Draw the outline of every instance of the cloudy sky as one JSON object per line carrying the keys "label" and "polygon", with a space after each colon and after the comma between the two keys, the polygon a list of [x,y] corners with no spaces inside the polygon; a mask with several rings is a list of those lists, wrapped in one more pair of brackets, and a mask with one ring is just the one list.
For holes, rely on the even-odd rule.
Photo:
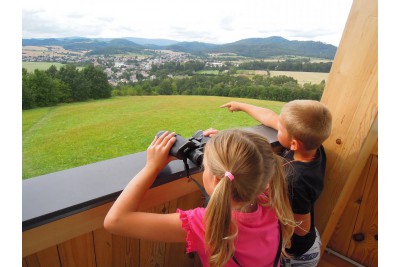
{"label": "cloudy sky", "polygon": [[99,37],[113,38],[128,37],[157,38],[181,41],[199,41],[219,44],[233,42],[244,38],[278,36],[291,40],[307,40],[320,41],[338,46],[351,6],[352,0],[251,0],[241,1],[207,0],[196,1],[186,0],[157,0],[125,1],[121,0],[103,1],[83,0],[73,1],[22,0],[22,38],[41,38],[78,36],[94,38]]}

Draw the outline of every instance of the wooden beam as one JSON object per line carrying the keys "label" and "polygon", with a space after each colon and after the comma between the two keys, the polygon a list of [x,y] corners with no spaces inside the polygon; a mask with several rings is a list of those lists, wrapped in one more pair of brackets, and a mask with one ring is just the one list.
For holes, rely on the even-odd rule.
{"label": "wooden beam", "polygon": [[[369,149],[364,146],[368,143],[367,139],[378,113],[378,7],[377,0],[354,0],[349,15],[322,98],[321,102],[327,105],[332,112],[333,120],[331,136],[323,143],[327,154],[327,166],[323,192],[315,205],[315,223],[322,236],[328,223],[332,218],[331,216],[342,193],[344,187],[350,176],[355,172],[354,168],[361,168],[357,164],[363,164],[359,154]],[[325,234],[326,238],[331,229]]]}
{"label": "wooden beam", "polygon": [[376,117],[370,131],[360,152],[354,166],[351,171],[349,175],[337,202],[330,216],[330,219],[323,232],[321,238],[322,245],[321,246],[321,253],[323,253],[325,249],[346,206],[361,176],[362,171],[367,161],[377,142],[378,132],[378,121],[377,117]]}

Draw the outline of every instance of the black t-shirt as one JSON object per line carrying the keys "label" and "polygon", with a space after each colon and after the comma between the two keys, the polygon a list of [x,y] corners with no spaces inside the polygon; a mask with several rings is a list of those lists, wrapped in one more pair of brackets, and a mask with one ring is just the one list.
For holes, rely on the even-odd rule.
{"label": "black t-shirt", "polygon": [[287,174],[289,194],[289,198],[292,208],[294,214],[305,214],[310,213],[311,217],[311,221],[310,232],[304,236],[299,236],[294,234],[291,240],[291,248],[285,250],[290,254],[296,256],[300,256],[309,250],[315,241],[316,236],[314,224],[314,212],[313,207],[315,202],[318,198],[323,189],[323,182],[325,174],[326,160],[326,155],[322,144],[318,149],[314,160],[310,162],[304,162],[294,161],[294,155],[293,151],[287,150],[283,151],[282,155],[287,161],[284,166]]}

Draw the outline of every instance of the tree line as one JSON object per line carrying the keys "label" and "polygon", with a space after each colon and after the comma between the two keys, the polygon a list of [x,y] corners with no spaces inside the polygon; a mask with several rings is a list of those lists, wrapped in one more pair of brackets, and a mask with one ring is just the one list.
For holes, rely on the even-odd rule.
{"label": "tree line", "polygon": [[159,78],[148,80],[140,80],[136,82],[112,87],[108,82],[106,73],[100,68],[90,65],[79,71],[75,65],[65,65],[58,70],[54,65],[46,70],[36,70],[30,74],[24,67],[22,71],[22,109],[29,109],[39,107],[53,106],[59,103],[66,103],[93,99],[108,98],[112,96],[139,95],[203,95],[248,98],[288,102],[295,99],[307,99],[320,100],[325,84],[325,80],[318,84],[312,84],[308,83],[301,85],[292,77],[282,75],[273,77],[261,75],[251,77],[231,75],[229,71],[222,75],[207,75],[193,74],[201,66],[195,63],[187,66],[186,71],[192,71],[192,75],[181,78],[173,78],[163,75]]}
{"label": "tree line", "polygon": [[29,73],[24,67],[22,70],[22,109],[29,109],[39,107],[53,106],[59,103],[66,103],[94,99],[107,98],[111,97],[112,88],[108,82],[107,76],[102,69],[91,64],[81,70],[77,69],[77,67],[73,65],[62,66],[59,70],[53,64],[48,70],[41,70],[35,69],[33,73]]}
{"label": "tree line", "polygon": [[259,99],[266,100],[271,100],[287,102],[296,99],[305,99],[320,100],[325,86],[325,80],[318,84],[313,84],[307,83],[301,86],[294,78],[286,76],[276,76],[272,77],[257,75],[251,78],[243,76],[228,75],[194,75],[190,77],[180,78],[166,78],[140,81],[133,84],[117,86],[112,92],[112,96],[139,95],[198,95],[221,96]]}
{"label": "tree line", "polygon": [[208,65],[204,62],[196,60],[193,60],[181,63],[182,62],[169,62],[159,65],[152,65],[151,72],[150,74],[159,77],[165,77],[170,74],[175,75],[194,75],[197,71],[206,70],[218,70],[221,72],[227,70],[237,69],[250,70],[282,71],[316,72],[329,73],[333,62],[310,62],[310,58],[302,58],[300,59],[289,59],[282,61],[252,61],[246,62],[236,65],[231,62],[224,62],[220,67],[215,67]]}

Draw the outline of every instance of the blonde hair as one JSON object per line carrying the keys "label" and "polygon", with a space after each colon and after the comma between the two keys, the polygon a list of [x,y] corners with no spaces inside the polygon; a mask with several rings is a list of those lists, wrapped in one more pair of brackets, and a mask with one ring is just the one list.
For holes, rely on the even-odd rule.
{"label": "blonde hair", "polygon": [[329,110],[325,105],[318,101],[312,100],[295,100],[287,103],[283,106],[280,116],[286,128],[289,135],[293,138],[302,142],[306,150],[315,149],[319,147],[329,136],[331,132],[332,116]]}
{"label": "blonde hair", "polygon": [[[206,210],[204,221],[206,228],[205,241],[210,254],[209,266],[223,266],[232,256],[234,252],[234,240],[237,235],[237,226],[231,215],[231,198],[237,202],[251,202],[257,200],[259,204],[273,206],[282,227],[283,249],[290,239],[295,227],[293,215],[288,198],[288,190],[281,162],[273,152],[267,139],[259,134],[237,129],[221,131],[208,141],[205,148],[205,163],[211,175],[215,175],[221,179],[215,187]],[[234,182],[225,177],[226,170],[234,174]],[[265,197],[259,197],[266,193],[269,199],[265,202]]]}

